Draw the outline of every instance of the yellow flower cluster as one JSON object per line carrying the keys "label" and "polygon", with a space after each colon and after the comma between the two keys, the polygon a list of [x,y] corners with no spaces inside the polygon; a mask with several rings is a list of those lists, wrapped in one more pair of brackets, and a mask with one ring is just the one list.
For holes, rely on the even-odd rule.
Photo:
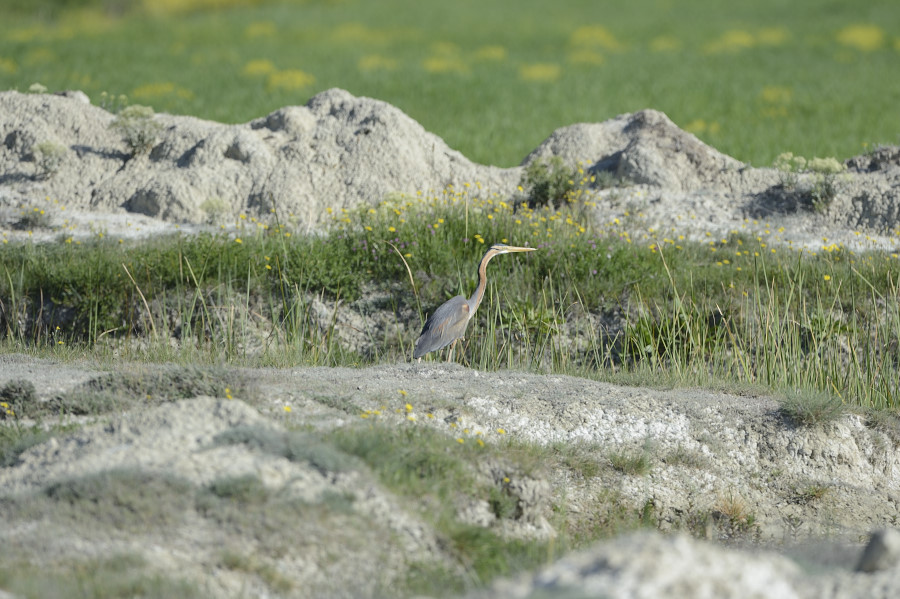
{"label": "yellow flower cluster", "polygon": [[[465,427],[461,429],[457,422],[449,422],[448,427],[461,435],[455,437],[455,441],[460,444],[464,444],[469,440],[474,440],[474,444],[479,447],[486,447],[484,439],[485,433],[480,430],[475,430]],[[418,416],[412,403],[407,401],[393,410],[395,413],[404,417],[406,421],[414,423],[418,421]],[[376,409],[369,409],[363,410],[360,414],[360,418],[368,420],[380,417],[388,413],[387,405],[383,405]],[[425,420],[434,422],[437,419],[433,413],[428,412],[424,414]],[[506,430],[502,428],[496,428],[496,434],[501,435],[506,435]],[[405,399],[408,394],[405,390],[399,389],[398,392]]]}
{"label": "yellow flower cluster", "polygon": [[[530,207],[525,198],[502,198],[496,193],[486,193],[479,182],[464,184],[458,187],[450,185],[440,191],[418,192],[414,195],[399,194],[388,198],[375,207],[369,207],[352,213],[342,209],[340,213],[328,210],[336,227],[352,230],[395,235],[402,241],[410,241],[422,235],[433,235],[445,240],[460,238],[465,242],[486,243],[505,242],[511,237],[549,239],[563,232],[577,237],[586,233],[588,228],[580,219],[576,206],[592,207],[596,205],[595,201],[585,190],[596,179],[579,169],[579,181],[569,181],[574,187],[560,207],[550,205]],[[462,235],[459,227],[462,223]]]}

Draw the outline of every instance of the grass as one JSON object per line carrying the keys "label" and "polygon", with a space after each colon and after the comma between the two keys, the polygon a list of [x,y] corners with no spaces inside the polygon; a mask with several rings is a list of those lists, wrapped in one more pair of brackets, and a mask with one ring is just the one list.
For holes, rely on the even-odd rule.
{"label": "grass", "polygon": [[597,456],[600,448],[592,444],[588,445],[581,443],[556,443],[541,452],[549,451],[565,468],[574,474],[585,479],[591,479],[601,474],[602,470],[601,463]]}
{"label": "grass", "polygon": [[6,404],[6,412],[0,419],[48,419],[62,415],[83,415],[96,416],[124,410],[137,406],[152,406],[174,401],[202,396],[229,398],[237,397],[252,402],[256,396],[251,383],[236,371],[214,366],[185,366],[165,365],[157,368],[151,367],[140,370],[115,372],[97,377],[47,401],[38,401],[30,381],[10,381],[0,391],[0,409]]}
{"label": "grass", "polygon": [[97,527],[134,533],[161,527],[176,527],[182,522],[185,513],[191,504],[189,483],[178,478],[148,473],[143,471],[126,469],[105,471],[51,484],[43,492],[44,497],[36,498],[32,507],[22,507],[23,511],[31,508],[43,513],[34,516],[50,516],[69,521],[73,526],[91,529]]}
{"label": "grass", "polygon": [[[391,586],[394,593],[442,596],[478,589],[497,576],[513,573],[545,563],[575,544],[579,546],[612,531],[603,523],[570,538],[566,521],[553,522],[563,532],[553,542],[505,537],[496,527],[483,527],[460,521],[457,509],[468,501],[485,501],[497,521],[513,522],[523,517],[520,497],[515,496],[516,478],[542,476],[543,469],[564,469],[584,475],[596,475],[597,467],[588,464],[589,448],[544,447],[518,442],[477,442],[480,437],[471,434],[463,443],[431,427],[402,421],[400,425],[369,415],[334,430],[311,433],[288,430],[286,437],[261,429],[239,428],[220,436],[214,443],[251,443],[257,449],[318,465],[322,454],[343,456],[329,466],[329,475],[351,467],[370,471],[400,502],[434,528],[445,560],[437,562],[424,561],[410,564],[405,579]],[[199,509],[210,518],[220,518],[224,526],[237,527],[258,518],[260,513],[293,513],[297,509],[264,488],[255,476],[215,480],[198,499]],[[264,566],[258,561],[230,551],[222,558],[228,568],[252,572]],[[325,500],[330,513],[352,512],[353,499],[335,497]],[[624,511],[615,520],[616,529],[640,526],[641,516]],[[300,439],[301,451],[285,451],[284,438]],[[490,475],[482,472],[482,466],[489,462],[499,464]],[[304,515],[313,508],[306,505]]]}
{"label": "grass", "polygon": [[[344,427],[329,434],[329,440],[342,450],[362,460],[388,489],[409,501],[419,502],[424,508],[422,514],[436,529],[444,549],[466,574],[430,570],[410,572],[409,585],[413,588],[462,592],[484,584],[495,576],[507,574],[541,563],[553,552],[544,541],[504,539],[495,529],[460,522],[456,510],[463,497],[487,502],[496,518],[514,520],[518,515],[515,497],[508,495],[507,482],[490,480],[477,474],[478,464],[498,456],[497,449],[483,443],[459,443],[430,427],[410,425],[399,427],[373,422],[362,426]],[[518,465],[513,465],[505,481],[509,480]]]}
{"label": "grass", "polygon": [[617,471],[627,475],[643,476],[649,473],[652,467],[652,461],[646,450],[637,451],[629,450],[622,450],[614,452],[609,455],[609,463],[612,468]]}
{"label": "grass", "polygon": [[47,565],[25,562],[4,550],[0,555],[0,587],[16,596],[51,598],[78,597],[104,597],[125,599],[139,596],[147,599],[175,597],[198,598],[211,596],[189,582],[169,579],[163,576],[147,572],[147,562],[143,557],[132,554],[122,554],[107,558],[92,558],[81,560],[71,560],[48,569]]}
{"label": "grass", "polygon": [[[410,496],[434,495],[437,501],[451,499],[460,489],[475,488],[475,474],[465,465],[477,450],[470,444],[453,444],[445,435],[424,427],[391,427],[378,425],[336,431],[329,440],[345,453],[357,457],[378,474],[381,481],[389,488]],[[385,451],[385,447],[394,447],[393,451]]]}
{"label": "grass", "polygon": [[0,467],[12,467],[19,461],[19,456],[30,448],[45,442],[57,434],[68,432],[72,430],[72,426],[52,426],[48,428],[38,425],[25,426],[15,422],[13,426],[0,426]]}
{"label": "grass", "polygon": [[653,499],[649,499],[639,508],[629,506],[629,502],[618,489],[604,488],[591,498],[591,509],[559,514],[566,519],[564,530],[571,548],[575,549],[590,545],[598,540],[616,537],[641,528],[656,528],[659,524]]}
{"label": "grass", "polygon": [[255,554],[241,552],[237,550],[223,550],[221,557],[221,567],[233,571],[238,571],[256,575],[266,583],[269,588],[276,592],[286,594],[295,589],[293,582],[282,574],[273,566],[263,562]]}
{"label": "grass", "polygon": [[[118,564],[118,569],[110,572],[105,561],[77,560],[64,557],[69,543],[114,543],[118,539],[151,538],[166,545],[194,526],[210,526],[227,534],[235,546],[223,546],[219,558],[221,567],[254,575],[275,592],[287,593],[293,590],[296,582],[276,566],[280,559],[296,550],[298,543],[320,544],[319,536],[328,534],[332,544],[336,536],[349,545],[350,531],[369,530],[373,526],[364,514],[354,514],[351,497],[326,492],[313,503],[292,497],[289,492],[268,490],[255,475],[220,477],[202,488],[174,476],[133,469],[121,469],[77,476],[52,483],[42,489],[26,494],[4,495],[0,504],[0,514],[11,527],[39,521],[46,530],[57,526],[65,532],[54,536],[54,550],[62,553],[42,564],[41,573],[28,565],[42,548],[0,548],[0,585],[28,597],[106,596],[112,597],[207,596],[191,586],[165,577],[139,555],[127,564],[111,557],[109,564]],[[77,586],[65,592],[57,588],[64,578]],[[252,556],[237,548],[253,545]],[[391,545],[391,541],[380,540],[379,547]]]}
{"label": "grass", "polygon": [[[284,366],[296,364],[361,365],[406,358],[425,315],[448,297],[474,289],[474,266],[487,244],[499,240],[541,248],[532,255],[499,258],[490,265],[491,285],[457,355],[462,363],[482,369],[509,367],[572,373],[637,384],[761,385],[778,390],[828,394],[849,407],[897,410],[900,325],[895,254],[854,252],[833,245],[814,254],[774,244],[778,233],[762,223],[701,244],[647,230],[638,236],[640,214],[602,228],[585,225],[592,184],[584,172],[562,173],[555,164],[535,164],[529,171],[528,198],[479,198],[477,186],[392,198],[358,212],[335,212],[332,230],[323,238],[294,234],[292,215],[242,216],[236,235],[200,235],[132,244],[104,238],[82,244],[61,233],[60,244],[5,244],[0,259],[0,334],[3,351],[41,351],[63,359],[90,354],[93,358]],[[487,163],[514,165],[554,128],[580,121],[597,121],[648,106],[664,110],[679,124],[727,153],[757,164],[785,163],[785,181],[823,160],[797,161],[799,155],[853,155],[900,127],[886,73],[897,55],[884,24],[895,22],[900,5],[883,0],[865,6],[840,1],[820,18],[808,20],[804,4],[770,0],[725,12],[708,0],[670,7],[634,2],[612,14],[593,2],[575,2],[548,13],[542,3],[465,3],[425,9],[397,0],[377,3],[211,2],[165,3],[43,0],[35,4],[15,1],[0,28],[0,86],[25,90],[81,88],[127,122],[129,104],[138,122],[142,105],[225,121],[246,121],[335,85],[393,103],[472,158]],[[58,205],[26,207],[21,226],[41,226]],[[828,170],[819,186],[804,191],[813,207],[828,203]],[[338,306],[381,318],[377,323],[340,322]],[[148,131],[138,130],[131,147],[139,149]]]}
{"label": "grass", "polygon": [[794,501],[799,504],[809,504],[823,499],[828,493],[830,489],[827,485],[816,483],[811,483],[802,487],[798,487],[795,491],[794,496]]}
{"label": "grass", "polygon": [[[549,517],[557,536],[547,541],[502,533],[535,509],[534,497],[522,481],[546,480],[550,473],[565,480],[597,477],[608,471],[598,445],[555,445],[543,446],[498,436],[478,444],[482,436],[466,432],[465,443],[423,424],[369,417],[327,431],[277,430],[260,427],[236,427],[212,440],[212,447],[237,444],[315,467],[330,480],[342,473],[375,478],[406,511],[435,530],[442,559],[414,561],[389,585],[394,594],[442,596],[477,590],[498,576],[510,575],[548,563],[566,552],[633,529],[659,526],[654,501],[631,507],[619,493],[602,485],[599,494],[571,514],[566,511],[566,501],[547,486],[547,505],[539,506],[538,512]],[[119,469],[59,480],[29,494],[0,496],[0,516],[12,526],[34,521],[61,527],[87,539],[140,535],[171,540],[185,529],[210,527],[227,534],[230,541],[212,557],[221,568],[250,575],[278,594],[297,590],[297,582],[278,566],[285,556],[296,554],[298,542],[321,547],[321,537],[328,535],[327,547],[350,547],[350,536],[370,531],[370,537],[353,536],[352,544],[373,543],[389,552],[395,540],[380,529],[373,532],[372,514],[358,504],[359,494],[326,492],[313,501],[295,498],[287,489],[268,488],[256,474],[220,476],[200,487],[175,476],[132,469]],[[30,568],[14,568],[20,561],[1,552],[0,581],[27,596],[57,596],[55,581],[76,572],[88,595],[122,596],[119,586],[128,584],[144,597],[183,584],[155,574],[142,558],[112,574],[101,565],[56,560],[42,577]],[[486,503],[498,525],[485,527],[461,521],[458,509],[472,500]],[[720,511],[727,510],[727,530],[746,531],[754,521],[739,505],[722,505]],[[194,596],[195,590],[187,586],[178,596]],[[643,474],[640,468],[628,467],[630,473]],[[253,545],[252,555],[240,548]]]}
{"label": "grass", "polygon": [[[68,433],[78,425],[65,423],[68,416],[100,416],[141,406],[151,406],[204,395],[229,399],[236,398],[253,403],[257,398],[252,384],[237,371],[215,366],[187,366],[166,365],[131,371],[124,370],[94,378],[62,394],[45,401],[38,399],[32,382],[22,379],[8,380],[0,389],[0,439],[0,467],[15,466],[23,452],[58,435]],[[300,453],[303,446],[300,438],[280,438],[269,439],[269,444],[289,458]],[[239,431],[232,437],[222,442],[249,443],[252,437],[241,437]],[[312,447],[303,455],[310,460],[319,455]],[[323,453],[315,463],[334,465]]]}
{"label": "grass", "polygon": [[108,1],[14,0],[0,25],[0,88],[26,91],[37,81],[51,90],[84,89],[95,102],[118,106],[120,97],[164,111],[228,122],[244,122],[286,105],[302,104],[315,93],[334,86],[393,103],[475,161],[507,166],[517,164],[555,128],[578,122],[596,122],[647,107],[658,109],[720,150],[757,165],[768,165],[785,150],[803,155],[849,157],[879,143],[894,143],[900,125],[892,81],[884,76],[895,64],[899,6],[890,0],[869,1],[863,10],[850,1],[833,2],[823,14],[815,0],[788,3],[766,0],[727,10],[713,0],[665,5],[649,0],[629,3],[612,11],[590,0],[568,2],[549,11],[537,0],[482,3],[466,0],[445,6],[423,5],[402,0],[333,2],[196,0],[189,2]]}
{"label": "grass", "polygon": [[[498,576],[509,575],[547,563],[567,551],[621,531],[650,524],[646,513],[630,511],[614,500],[597,502],[596,507],[610,510],[609,518],[586,524],[580,521],[581,514],[567,514],[557,510],[552,524],[559,535],[552,540],[527,540],[501,534],[502,526],[483,527],[460,522],[456,509],[466,501],[485,501],[499,524],[523,519],[523,498],[516,496],[517,479],[544,478],[549,471],[567,472],[574,476],[591,477],[598,475],[601,469],[596,455],[591,459],[592,448],[585,446],[538,445],[514,440],[483,442],[460,442],[431,427],[411,424],[398,426],[366,419],[364,424],[342,427],[326,434],[327,440],[341,450],[357,457],[369,467],[383,485],[406,502],[413,502],[422,506],[420,513],[435,528],[444,549],[462,569],[464,574],[423,566],[411,569],[407,583],[410,590],[429,594],[470,591]],[[490,475],[482,472],[484,464],[495,464]],[[584,511],[594,518],[593,510]]]}
{"label": "grass", "polygon": [[26,379],[14,379],[7,382],[0,390],[0,418],[5,419],[14,418],[27,412],[36,401],[36,391],[33,383]]}
{"label": "grass", "polygon": [[733,490],[719,493],[710,515],[718,523],[718,534],[726,539],[743,537],[757,533],[756,518],[746,500]]}
{"label": "grass", "polygon": [[665,464],[673,466],[682,466],[686,468],[701,469],[708,467],[710,460],[699,451],[690,450],[680,445],[661,458]]}
{"label": "grass", "polygon": [[826,392],[802,391],[800,392],[786,393],[781,405],[781,413],[794,423],[803,426],[810,426],[827,423],[838,419],[845,411],[845,405],[837,398]]}
{"label": "grass", "polygon": [[[896,255],[832,246],[817,252],[795,250],[765,221],[700,243],[642,227],[637,213],[626,224],[588,225],[589,186],[583,171],[566,176],[535,166],[536,202],[479,195],[476,181],[468,187],[390,198],[357,212],[334,211],[331,229],[321,238],[299,235],[290,215],[243,215],[234,233],[128,242],[103,237],[87,242],[5,244],[0,255],[0,351],[33,353],[68,360],[173,362],[191,367],[115,377],[43,405],[11,391],[0,430],[0,466],[14,465],[23,451],[65,429],[25,423],[60,411],[95,415],[121,408],[123,399],[160,402],[198,394],[246,398],[253,390],[226,376],[232,366],[361,365],[406,360],[426,314],[452,295],[472,293],[479,256],[494,241],[538,247],[541,251],[492,261],[488,293],[456,354],[458,362],[484,370],[510,368],[567,373],[632,384],[769,388],[784,394],[782,413],[800,426],[824,423],[850,409],[865,410],[874,426],[896,439],[900,392],[900,314]],[[723,11],[710,0],[664,7],[653,1],[627,3],[611,13],[601,3],[579,1],[549,10],[538,1],[417,5],[393,0],[375,3],[210,2],[231,9],[204,11],[195,3],[148,3],[84,0],[75,11],[54,0],[13,0],[0,25],[0,87],[25,91],[38,80],[52,91],[77,87],[115,113],[130,104],[229,122],[245,122],[334,86],[393,103],[476,162],[515,165],[556,127],[654,107],[720,150],[760,166],[782,154],[847,157],[896,136],[900,122],[889,72],[896,62],[897,2],[836,2],[814,20],[807,16],[817,3],[767,0]],[[641,526],[655,526],[653,501],[635,511],[613,490],[603,491],[583,514],[569,514],[554,504],[556,543],[504,540],[496,531],[459,523],[452,507],[462,491],[487,504],[496,519],[514,520],[519,502],[504,483],[479,477],[478,465],[502,452],[512,478],[543,466],[589,480],[613,470],[640,477],[653,467],[647,451],[598,457],[591,447],[483,447],[468,436],[462,444],[422,427],[390,428],[364,422],[324,434],[239,427],[214,440],[309,463],[323,472],[346,472],[364,464],[395,495],[420,507],[465,575],[428,564],[411,564],[405,587],[423,594],[469,590],[496,576],[539,565],[573,547]],[[2,502],[4,515],[47,509],[85,528],[99,521],[132,530],[177,526],[187,514],[205,518],[260,551],[222,547],[220,566],[255,575],[276,592],[297,590],[268,560],[319,534],[371,529],[371,522],[351,516],[353,499],[337,494],[314,505],[272,493],[254,476],[220,478],[201,489],[185,489],[180,481],[131,471],[57,483],[28,506]],[[66,595],[73,579],[86,596],[198,596],[196,589],[146,574],[136,557],[63,565],[49,574],[0,552],[0,586],[26,596]],[[690,527],[699,533],[714,521],[731,536],[754,534],[755,517],[743,498],[727,492]],[[19,228],[50,227],[52,206],[39,204],[20,213]],[[803,200],[824,209],[830,196],[825,175]],[[660,460],[696,469],[706,458],[678,450]],[[813,483],[796,491],[797,502],[815,503],[828,489]],[[345,325],[340,310],[369,317]],[[137,131],[132,146],[140,150],[146,132]]]}
{"label": "grass", "polygon": [[[817,251],[793,248],[769,222],[751,223],[727,236],[700,242],[642,227],[639,214],[629,222],[592,226],[581,216],[593,201],[587,175],[579,171],[563,205],[531,208],[497,196],[481,197],[477,184],[428,194],[390,197],[375,206],[335,213],[327,235],[306,237],[293,230],[289,219],[241,217],[234,232],[126,243],[104,238],[81,243],[6,244],[0,256],[0,334],[3,351],[37,352],[65,359],[88,354],[101,361],[164,361],[200,365],[360,365],[407,360],[425,315],[454,294],[470,294],[476,285],[475,264],[493,240],[539,248],[537,252],[492,260],[486,297],[454,355],[461,363],[480,369],[516,368],[567,373],[631,384],[693,385],[741,388],[757,386],[807,398],[825,394],[846,407],[897,410],[900,355],[897,255],[882,251],[855,251],[833,244]],[[215,374],[200,391],[186,381],[188,391],[220,396],[225,390]],[[354,313],[367,318],[346,321]]]}
{"label": "grass", "polygon": [[337,450],[330,444],[321,442],[311,435],[296,431],[284,433],[259,426],[243,426],[231,429],[217,436],[212,442],[218,446],[239,444],[271,454],[283,457],[295,462],[306,462],[322,473],[340,473],[359,468],[359,463],[345,453]]}

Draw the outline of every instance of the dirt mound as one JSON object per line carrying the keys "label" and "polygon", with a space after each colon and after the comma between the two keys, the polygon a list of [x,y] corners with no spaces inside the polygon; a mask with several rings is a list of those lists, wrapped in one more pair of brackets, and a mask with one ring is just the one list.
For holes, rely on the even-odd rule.
{"label": "dirt mound", "polygon": [[805,571],[795,563],[773,553],[727,550],[683,536],[666,536],[640,532],[566,557],[533,575],[496,583],[490,591],[477,596],[516,599],[547,597],[607,597],[611,599],[673,597],[688,597],[700,599],[802,599],[835,599],[841,597],[865,597],[887,599],[893,596],[900,583],[900,570],[881,571],[872,574],[826,571]]}
{"label": "dirt mound", "polygon": [[[853,414],[819,425],[799,426],[783,415],[773,399],[698,391],[661,391],[621,387],[564,376],[472,372],[455,365],[402,365],[363,369],[242,370],[239,375],[254,382],[254,393],[232,399],[202,396],[141,408],[141,397],[122,398],[128,413],[95,412],[94,423],[23,448],[0,471],[0,547],[16,547],[16,558],[40,564],[53,555],[52,569],[88,556],[102,560],[125,554],[139,557],[150,573],[196,582],[217,596],[260,595],[385,596],[415,568],[427,566],[462,576],[464,569],[426,516],[449,506],[459,524],[530,542],[552,539],[563,529],[582,529],[628,513],[669,534],[626,535],[566,557],[534,574],[496,584],[487,596],[673,596],[893,597],[900,583],[895,535],[867,551],[867,573],[855,572],[870,531],[894,525],[900,517],[899,432],[870,427]],[[434,450],[441,478],[464,466],[448,458],[450,448],[470,444],[480,452],[470,488],[455,488],[449,497],[425,493],[400,500],[385,490],[365,464],[326,440],[347,430],[362,435],[370,423],[399,433],[377,451],[378,459]],[[0,360],[0,381],[28,378],[42,400],[85,388],[138,389],[137,378],[156,385],[172,367],[125,366],[110,374],[15,356]]]}
{"label": "dirt mound", "polygon": [[[432,408],[435,423],[451,417],[459,428],[487,431],[502,429],[513,438],[535,443],[591,447],[600,457],[611,451],[648,458],[652,465],[646,477],[613,472],[595,479],[551,480],[556,488],[565,487],[568,503],[582,512],[599,493],[613,485],[636,510],[651,501],[662,531],[689,527],[688,514],[721,512],[741,504],[753,517],[754,538],[772,543],[824,534],[856,539],[900,516],[900,456],[895,452],[900,435],[868,427],[861,417],[851,414],[837,421],[809,427],[797,425],[781,413],[778,402],[768,397],[740,396],[696,390],[664,391],[622,387],[564,376],[474,372],[455,366],[403,366],[368,369],[363,373],[347,369],[315,369],[295,371],[291,378],[310,393],[346,394],[353,398],[346,405],[354,411],[374,410],[402,382],[404,390]],[[806,496],[822,487],[822,500]]]}
{"label": "dirt mound", "polygon": [[[595,202],[588,216],[601,225],[618,218],[645,229],[677,226],[689,236],[726,235],[734,231],[755,235],[767,227],[751,221],[777,219],[784,230],[769,241],[821,247],[823,238],[856,248],[861,232],[870,234],[867,243],[892,248],[900,225],[900,173],[895,148],[882,148],[847,161],[843,173],[820,173],[808,169],[791,172],[751,167],[713,149],[654,109],[625,114],[602,123],[576,124],[555,131],[523,161],[523,166],[505,169],[474,164],[392,105],[334,88],[316,95],[304,106],[288,106],[246,124],[230,125],[161,113],[150,120],[159,128],[151,138],[148,152],[133,156],[119,132],[111,127],[117,116],[91,104],[79,91],[60,95],[0,92],[0,227],[14,227],[14,212],[50,197],[67,207],[70,224],[84,222],[120,235],[156,234],[158,221],[196,225],[229,224],[241,213],[269,216],[273,208],[303,231],[319,230],[330,218],[326,210],[378,203],[388,195],[439,192],[448,186],[479,182],[480,193],[512,197],[527,165],[556,155],[571,166],[580,163],[599,178],[583,191]],[[130,214],[140,225],[121,218]]]}
{"label": "dirt mound", "polygon": [[[151,119],[160,126],[148,154],[132,156],[119,134],[110,127],[116,116],[79,99],[58,95],[21,94],[13,91],[0,93],[0,195],[7,202],[29,202],[49,196],[72,208],[104,212],[126,211],[172,222],[204,223],[245,213],[266,215],[276,206],[285,216],[290,214],[306,228],[314,228],[328,220],[325,208],[349,208],[361,203],[376,203],[390,193],[436,190],[466,182],[481,182],[483,190],[510,190],[517,181],[517,172],[473,164],[392,105],[368,98],[358,98],[335,88],[315,96],[305,107],[286,107],[246,124],[226,125],[190,117],[159,114]],[[60,145],[65,150],[52,173],[41,173],[40,144]]]}
{"label": "dirt mound", "polygon": [[230,571],[222,562],[259,560],[286,573],[262,578],[281,592],[297,588],[316,596],[374,595],[404,575],[404,568],[442,558],[434,532],[389,494],[380,489],[360,463],[266,417],[239,400],[198,397],[115,417],[65,437],[55,437],[20,454],[14,467],[0,469],[0,486],[3,490],[4,545],[17,547],[17,556],[51,554],[62,561],[136,553],[146,558],[151,570],[173,578],[193,581],[217,596],[241,596],[250,589],[256,596],[268,592],[251,572]]}
{"label": "dirt mound", "polygon": [[526,158],[522,165],[557,155],[570,163],[584,163],[587,170],[595,173],[605,171],[631,183],[687,192],[693,191],[716,184],[724,172],[737,170],[743,166],[740,162],[709,147],[693,135],[680,129],[663,113],[650,109],[620,116],[602,123],[590,124],[578,124],[558,129]]}

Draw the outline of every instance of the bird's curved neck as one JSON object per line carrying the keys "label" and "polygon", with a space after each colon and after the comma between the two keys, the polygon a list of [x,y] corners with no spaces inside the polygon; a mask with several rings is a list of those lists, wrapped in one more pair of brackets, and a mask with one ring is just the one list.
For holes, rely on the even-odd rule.
{"label": "bird's curved neck", "polygon": [[494,250],[489,250],[484,256],[478,266],[478,276],[479,282],[473,294],[469,299],[468,302],[470,306],[470,314],[474,314],[475,309],[479,306],[483,298],[486,288],[486,267],[488,263],[495,254]]}

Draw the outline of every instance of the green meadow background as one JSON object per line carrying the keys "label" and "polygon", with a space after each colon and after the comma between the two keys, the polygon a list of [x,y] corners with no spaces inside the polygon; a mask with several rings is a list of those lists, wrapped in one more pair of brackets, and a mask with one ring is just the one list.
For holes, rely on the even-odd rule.
{"label": "green meadow background", "polygon": [[879,144],[899,142],[900,123],[900,2],[892,1],[759,0],[735,4],[711,0],[562,1],[553,3],[524,0],[418,2],[399,0],[281,1],[193,0],[6,0],[0,25],[0,89],[27,90],[36,81],[51,90],[82,89],[98,104],[102,91],[164,111],[228,122],[245,122],[285,105],[302,104],[316,93],[334,86],[393,103],[474,161],[509,166],[517,164],[555,128],[578,122],[597,122],[646,107],[664,111],[679,125],[722,151],[758,166],[770,164],[779,153],[846,158]]}

